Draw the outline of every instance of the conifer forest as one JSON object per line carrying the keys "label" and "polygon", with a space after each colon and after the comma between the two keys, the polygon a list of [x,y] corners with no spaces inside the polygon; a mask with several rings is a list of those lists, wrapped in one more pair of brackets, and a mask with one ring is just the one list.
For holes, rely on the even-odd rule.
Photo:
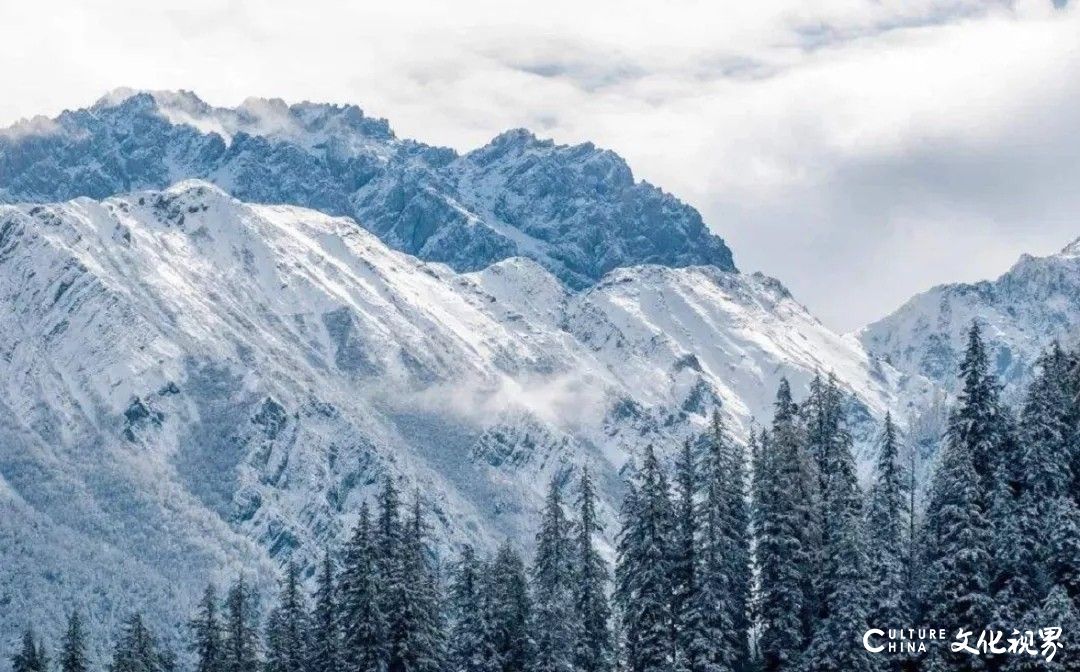
{"label": "conifer forest", "polygon": [[[464,545],[447,561],[432,553],[425,499],[385,479],[378,498],[364,505],[346,544],[326,551],[314,572],[285,566],[275,595],[258,595],[242,574],[227,586],[207,585],[198,609],[166,639],[133,612],[112,639],[107,670],[97,670],[89,658],[84,615],[73,607],[61,641],[42,641],[32,622],[10,657],[16,672],[743,672],[914,670],[1080,670],[1080,354],[1054,346],[1044,352],[1017,405],[1005,402],[977,325],[972,325],[960,369],[961,385],[927,483],[917,483],[913,452],[890,416],[880,428],[874,472],[860,482],[842,389],[827,373],[815,378],[804,396],[780,383],[770,420],[746,436],[733,436],[717,409],[708,433],[671,451],[647,451],[636,457],[624,493],[614,550],[602,546],[594,481],[587,469],[576,470],[567,482],[552,482],[526,558],[518,539],[508,539],[490,555]],[[941,629],[946,639],[928,642],[920,631]],[[169,650],[164,641],[186,641],[187,650]],[[670,465],[657,456],[677,453]]]}

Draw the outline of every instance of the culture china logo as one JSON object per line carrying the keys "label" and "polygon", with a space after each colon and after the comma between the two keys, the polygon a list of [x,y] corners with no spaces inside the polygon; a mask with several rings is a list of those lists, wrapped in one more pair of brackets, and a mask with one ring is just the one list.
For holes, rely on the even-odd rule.
{"label": "culture china logo", "polygon": [[862,641],[865,649],[872,654],[919,654],[927,652],[929,646],[947,646],[953,654],[969,654],[975,656],[993,656],[1004,655],[1040,657],[1048,663],[1052,662],[1063,647],[1061,627],[1045,627],[1035,630],[1022,630],[1014,629],[1010,632],[990,629],[981,631],[977,636],[973,630],[961,628],[950,638],[945,628],[869,629],[863,635]]}

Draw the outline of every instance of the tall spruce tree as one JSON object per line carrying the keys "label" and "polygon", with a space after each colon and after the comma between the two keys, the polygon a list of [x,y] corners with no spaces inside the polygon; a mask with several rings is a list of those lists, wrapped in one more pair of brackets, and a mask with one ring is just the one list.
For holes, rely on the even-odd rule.
{"label": "tall spruce tree", "polygon": [[827,569],[830,527],[828,523],[831,513],[825,500],[829,470],[835,457],[837,443],[840,439],[841,393],[832,373],[824,380],[818,372],[810,383],[810,394],[799,410],[805,426],[804,445],[800,458],[802,473],[799,497],[804,520],[802,537],[808,564],[804,572],[804,592],[807,604],[802,617],[808,637],[812,626],[826,617],[828,587],[825,583]]}
{"label": "tall spruce tree", "polygon": [[189,623],[191,642],[190,647],[195,656],[195,672],[223,672],[224,654],[222,624],[219,616],[217,591],[214,585],[210,584],[206,588],[199,603],[196,614]]}
{"label": "tall spruce tree", "polygon": [[68,619],[66,630],[62,641],[60,659],[61,672],[87,672],[88,666],[86,647],[86,638],[80,613],[76,610],[71,613]]}
{"label": "tall spruce tree", "polygon": [[869,587],[869,622],[880,628],[901,627],[908,620],[906,610],[911,601],[906,598],[907,574],[906,541],[907,527],[904,520],[908,482],[904,467],[900,461],[900,441],[891,414],[887,412],[869,499],[866,534]]}
{"label": "tall spruce tree", "polygon": [[[1073,406],[1068,380],[1069,362],[1064,352],[1056,344],[1040,356],[1037,373],[1028,388],[1020,418],[1022,457],[1018,460],[1020,488],[1019,500],[1014,507],[1015,529],[1014,544],[1022,547],[1013,553],[1023,553],[1014,570],[1023,573],[1031,602],[1041,602],[1054,584],[1063,585],[1076,596],[1077,572],[1080,568],[1080,536],[1077,532],[1077,508],[1070,489],[1074,482],[1071,461],[1073,446],[1078,437],[1074,427]],[[1000,519],[994,519],[995,527],[1003,523]]]}
{"label": "tall spruce tree", "polygon": [[257,672],[259,665],[259,621],[256,595],[241,576],[228,592],[226,602],[222,664],[222,672]]}
{"label": "tall spruce tree", "polygon": [[278,603],[267,620],[266,639],[266,672],[305,672],[309,650],[309,633],[308,612],[304,596],[299,583],[299,571],[294,563],[290,561],[287,565],[285,575],[282,580]]}
{"label": "tall spruce tree", "polygon": [[862,536],[863,525],[862,494],[859,488],[850,435],[846,428],[843,412],[837,409],[837,416],[820,459],[821,487],[823,549],[819,566],[821,572],[820,589],[823,603],[818,610],[822,617],[815,623],[814,634],[804,657],[804,665],[807,669],[849,672],[870,671],[873,662],[859,640],[867,626],[867,595],[865,546]]}
{"label": "tall spruce tree", "polygon": [[320,672],[341,672],[341,628],[338,587],[335,578],[335,567],[328,549],[324,553],[318,576],[313,609],[309,622],[311,630],[307,637],[310,644],[309,669]]}
{"label": "tall spruce tree", "polygon": [[988,356],[978,323],[974,321],[968,332],[968,340],[964,358],[960,365],[960,375],[962,387],[957,406],[950,417],[949,430],[949,440],[963,446],[978,477],[977,492],[985,498],[993,489],[993,481],[1004,458],[1001,449],[1007,438],[1007,427],[1000,398],[1000,386],[995,376],[990,372]]}
{"label": "tall spruce tree", "polygon": [[20,648],[12,659],[13,672],[48,672],[48,660],[44,644],[37,639],[32,628],[27,628],[22,636]]}
{"label": "tall spruce tree", "polygon": [[[989,373],[986,355],[979,329],[976,323],[969,332],[968,346],[960,372],[964,388],[951,415],[945,444],[932,480],[922,536],[924,547],[923,565],[927,579],[923,588],[923,622],[939,624],[955,633],[960,627],[980,629],[989,624],[992,617],[992,603],[990,597],[990,541],[987,514],[988,486],[992,492],[996,461],[995,449],[1001,445],[1001,410],[997,394],[997,383]],[[980,664],[979,660],[951,652],[945,647],[933,647],[926,660],[928,670],[950,669],[958,665]]]}
{"label": "tall spruce tree", "polygon": [[504,543],[497,552],[492,564],[490,580],[483,584],[487,593],[485,600],[495,656],[501,672],[524,672],[530,668],[532,647],[530,635],[531,605],[528,590],[528,579],[524,563],[519,553],[508,543]]}
{"label": "tall spruce tree", "polygon": [[807,595],[808,577],[812,554],[806,542],[807,508],[803,439],[796,407],[787,380],[782,380],[777,393],[772,429],[768,436],[768,443],[762,443],[755,488],[760,499],[755,503],[758,535],[756,553],[759,587],[756,608],[760,629],[759,644],[763,667],[768,672],[791,669],[797,664],[813,624],[804,616],[812,610],[812,596]]}
{"label": "tall spruce tree", "polygon": [[676,497],[674,509],[671,562],[672,580],[672,624],[675,647],[675,670],[697,671],[701,669],[701,664],[708,652],[708,643],[703,632],[704,625],[700,609],[704,606],[698,598],[699,585],[698,576],[699,511],[697,502],[699,486],[697,458],[690,441],[685,440],[678,456],[675,467],[675,483]]}
{"label": "tall spruce tree", "polygon": [[674,591],[670,547],[673,534],[673,512],[667,480],[652,447],[648,445],[637,481],[629,490],[622,510],[623,524],[618,544],[616,595],[621,612],[625,666],[631,672],[668,672],[674,663],[671,604]]}
{"label": "tall spruce tree", "polygon": [[750,551],[750,524],[748,507],[745,456],[728,437],[720,411],[714,411],[702,470],[701,541],[696,597],[698,616],[701,620],[696,648],[700,651],[698,669],[713,672],[745,669],[749,664],[749,616],[752,582]]}
{"label": "tall spruce tree", "polygon": [[1034,500],[1052,498],[1069,492],[1072,481],[1070,460],[1074,436],[1070,393],[1067,381],[1068,363],[1063,351],[1056,345],[1042,354],[1037,362],[1038,372],[1028,387],[1020,418],[1020,427],[1022,452],[1019,463],[1022,467],[1021,488],[1023,492],[1031,492]]}
{"label": "tall spruce tree", "polygon": [[113,659],[109,668],[110,672],[163,672],[165,668],[154,638],[145,626],[140,614],[134,613],[124,624],[114,649]]}
{"label": "tall spruce tree", "polygon": [[554,479],[550,484],[543,511],[541,526],[536,538],[536,551],[532,571],[533,619],[531,628],[534,639],[533,669],[539,672],[568,672],[573,669],[574,649],[574,603],[572,589],[573,567],[573,553],[570,524],[565,514],[560,485]]}
{"label": "tall spruce tree", "polygon": [[389,672],[438,672],[445,661],[445,639],[443,631],[441,601],[439,597],[438,577],[432,566],[426,542],[426,524],[424,520],[421,500],[417,492],[414,502],[411,520],[399,535],[399,546],[396,550],[398,568],[388,575],[390,583],[386,584],[388,665]]}
{"label": "tall spruce tree", "polygon": [[341,658],[345,672],[384,672],[387,661],[386,632],[387,626],[383,608],[386,603],[380,588],[380,562],[372,528],[368,506],[365,501],[361,506],[358,520],[352,536],[345,549],[344,562],[341,579],[341,619],[342,641]]}
{"label": "tall spruce tree", "polygon": [[602,531],[597,515],[595,487],[589,471],[586,466],[582,471],[578,499],[579,519],[576,530],[574,572],[574,621],[577,625],[574,647],[574,663],[579,672],[605,672],[613,667],[613,644],[610,626],[611,612],[607,597],[607,586],[609,579],[609,568],[595,546],[595,536]]}
{"label": "tall spruce tree", "polygon": [[482,575],[485,571],[483,564],[477,557],[473,548],[467,544],[462,550],[460,558],[454,569],[450,591],[450,601],[452,620],[449,659],[451,672],[497,672],[499,667],[485,604]]}

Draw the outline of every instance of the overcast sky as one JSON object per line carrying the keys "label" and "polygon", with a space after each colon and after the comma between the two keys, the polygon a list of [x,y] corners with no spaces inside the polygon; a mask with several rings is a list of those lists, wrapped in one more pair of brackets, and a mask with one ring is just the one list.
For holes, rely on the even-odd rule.
{"label": "overcast sky", "polygon": [[507,128],[522,126],[566,144],[590,140],[624,155],[637,175],[690,202],[732,247],[739,268],[776,275],[824,321],[840,330],[854,329],[936,283],[993,277],[1007,269],[1020,253],[1050,254],[1080,235],[1080,13],[1063,2],[1018,0],[1014,2],[898,0],[647,2],[447,2],[189,1],[172,3],[34,0],[0,6],[0,124],[89,104],[113,87],[190,89],[213,104],[234,105],[249,96],[357,103],[370,115],[387,117],[398,134],[467,151]]}

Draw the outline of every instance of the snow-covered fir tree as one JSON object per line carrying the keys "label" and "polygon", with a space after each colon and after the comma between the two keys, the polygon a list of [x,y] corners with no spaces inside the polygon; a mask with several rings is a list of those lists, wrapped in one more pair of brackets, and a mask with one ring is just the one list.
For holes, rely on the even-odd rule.
{"label": "snow-covered fir tree", "polygon": [[596,537],[602,530],[597,516],[595,487],[589,471],[587,467],[582,470],[578,499],[579,520],[576,525],[573,576],[574,621],[577,625],[574,643],[574,664],[579,672],[604,672],[611,669],[614,661],[613,642],[610,627],[611,612],[607,596],[609,577],[608,565],[596,548]]}
{"label": "snow-covered fir tree", "polygon": [[817,612],[821,615],[814,625],[814,633],[804,657],[803,668],[837,672],[859,672],[873,669],[872,660],[859,639],[867,627],[868,593],[865,546],[862,535],[863,527],[862,495],[858,484],[850,434],[847,432],[842,411],[838,410],[820,456],[821,490],[823,548],[819,565],[822,602]]}
{"label": "snow-covered fir tree", "polygon": [[693,646],[698,651],[696,668],[708,672],[745,669],[749,664],[748,630],[751,590],[750,537],[745,458],[742,452],[729,438],[719,411],[714,411],[702,471],[702,500],[699,512],[701,535],[695,599],[700,626],[697,633],[699,640]]}
{"label": "snow-covered fir tree", "polygon": [[705,637],[702,632],[703,624],[700,610],[704,605],[698,600],[698,562],[699,525],[697,500],[699,487],[697,458],[690,441],[685,440],[675,463],[675,494],[671,558],[672,584],[672,605],[671,609],[675,648],[675,669],[691,671],[700,669],[699,660],[707,654]]}
{"label": "snow-covered fir tree", "polygon": [[334,566],[330,552],[326,551],[319,569],[312,613],[309,622],[310,631],[308,635],[309,647],[308,664],[310,669],[320,672],[341,672],[341,630],[339,598]]}
{"label": "snow-covered fir tree", "polygon": [[308,611],[305,598],[299,583],[299,571],[294,563],[289,562],[282,580],[278,603],[271,612],[267,621],[265,643],[266,658],[265,667],[266,672],[304,672],[308,661],[309,641]]}
{"label": "snow-covered fir tree", "polygon": [[[932,480],[922,538],[924,546],[923,569],[927,580],[923,588],[923,622],[939,624],[954,633],[961,627],[981,629],[989,624],[992,617],[990,590],[990,539],[984,485],[993,485],[995,450],[1001,443],[1001,412],[997,395],[997,383],[989,373],[985,351],[977,324],[969,331],[969,344],[960,370],[964,388],[951,415],[945,445]],[[945,647],[934,647],[926,660],[930,670],[951,669],[954,665],[978,664],[978,660],[952,653]]]}
{"label": "snow-covered fir tree", "polygon": [[828,588],[824,583],[827,571],[829,541],[827,537],[830,528],[827,522],[831,514],[825,496],[831,463],[834,459],[841,431],[842,398],[834,377],[830,374],[825,380],[818,372],[810,382],[810,394],[798,410],[804,425],[804,447],[800,454],[802,472],[800,497],[804,517],[803,540],[809,563],[805,572],[804,592],[807,607],[802,616],[809,637],[815,623],[825,618]]}
{"label": "snow-covered fir tree", "polygon": [[400,547],[393,552],[397,559],[397,571],[389,573],[390,583],[384,586],[386,598],[388,660],[387,665],[388,672],[439,672],[445,660],[445,641],[442,618],[442,606],[437,576],[432,564],[429,550],[426,543],[427,527],[424,519],[422,501],[418,492],[414,499],[411,518],[398,536]]}
{"label": "snow-covered fir tree", "polygon": [[222,667],[222,672],[257,672],[260,665],[258,626],[259,617],[257,597],[242,575],[228,592],[226,596]]}
{"label": "snow-covered fir tree", "polygon": [[750,646],[748,640],[752,586],[750,512],[747,501],[746,456],[741,447],[731,440],[719,411],[714,410],[702,472],[703,497],[701,514],[702,524],[701,562],[699,571],[698,610],[703,620],[702,635],[706,641],[701,646],[707,650],[702,669],[712,672],[725,669],[745,670],[750,662]]}
{"label": "snow-covered fir tree", "polygon": [[574,650],[574,604],[572,587],[573,573],[573,548],[570,523],[565,514],[560,485],[554,479],[549,487],[536,540],[536,549],[532,572],[532,629],[534,645],[533,669],[539,672],[569,672],[573,670]]}
{"label": "snow-covered fir tree", "polygon": [[222,672],[224,663],[223,628],[219,611],[217,590],[213,584],[209,584],[204,591],[195,615],[188,624],[190,635],[190,648],[195,657],[195,672]]}
{"label": "snow-covered fir tree", "polygon": [[36,636],[32,628],[27,628],[24,632],[20,642],[20,647],[12,658],[12,664],[13,672],[47,672],[49,667],[48,655],[44,644]]}
{"label": "snow-covered fir tree", "polygon": [[530,632],[531,610],[526,569],[520,554],[507,542],[500,546],[491,564],[490,579],[483,584],[486,592],[485,603],[494,652],[497,660],[499,672],[524,672],[530,668],[532,645]]}
{"label": "snow-covered fir tree", "polygon": [[146,627],[140,614],[135,613],[125,621],[114,648],[113,657],[109,667],[110,672],[164,672],[168,668],[159,652],[155,639]]}
{"label": "snow-covered fir tree", "polygon": [[866,517],[867,569],[869,596],[868,610],[869,622],[878,627],[901,627],[910,620],[906,612],[910,602],[907,598],[907,536],[909,528],[905,519],[905,510],[909,481],[900,457],[900,440],[891,413],[887,412],[870,491]]}
{"label": "snow-covered fir tree", "polygon": [[805,614],[813,610],[806,592],[811,556],[805,538],[807,519],[805,495],[806,491],[803,440],[796,407],[787,380],[782,380],[778,390],[772,427],[761,447],[755,478],[755,528],[758,536],[755,559],[759,585],[756,600],[756,611],[760,630],[759,641],[763,668],[768,672],[793,669],[799,660],[813,624],[805,621]]}
{"label": "snow-covered fir tree", "polygon": [[88,672],[89,666],[86,648],[86,638],[82,618],[78,610],[74,610],[69,616],[65,633],[62,640],[60,652],[60,666],[61,672]]}
{"label": "snow-covered fir tree", "polygon": [[449,594],[451,621],[449,655],[450,671],[455,672],[497,672],[499,668],[485,605],[482,574],[487,573],[482,561],[478,559],[472,546],[465,545],[453,570]]}
{"label": "snow-covered fir tree", "polygon": [[351,538],[345,547],[340,592],[340,624],[342,636],[341,659],[346,672],[383,672],[386,667],[387,656],[386,643],[386,619],[382,610],[385,604],[380,587],[380,565],[368,506],[365,501],[361,506],[359,516]]}
{"label": "snow-covered fir tree", "polygon": [[995,376],[990,372],[988,357],[979,324],[975,321],[969,330],[966,351],[959,368],[962,388],[957,404],[950,417],[948,440],[964,447],[979,478],[977,485],[980,495],[986,495],[993,490],[992,482],[1003,459],[1002,449],[1007,439],[1007,420],[1003,414],[1004,409],[1000,399],[1000,386]]}
{"label": "snow-covered fir tree", "polygon": [[626,669],[632,672],[668,672],[674,668],[674,651],[671,607],[674,589],[673,585],[671,547],[673,532],[673,513],[667,479],[652,447],[648,446],[635,484],[630,488],[622,511],[623,523],[618,544],[618,561],[616,569],[616,596],[620,606]]}

